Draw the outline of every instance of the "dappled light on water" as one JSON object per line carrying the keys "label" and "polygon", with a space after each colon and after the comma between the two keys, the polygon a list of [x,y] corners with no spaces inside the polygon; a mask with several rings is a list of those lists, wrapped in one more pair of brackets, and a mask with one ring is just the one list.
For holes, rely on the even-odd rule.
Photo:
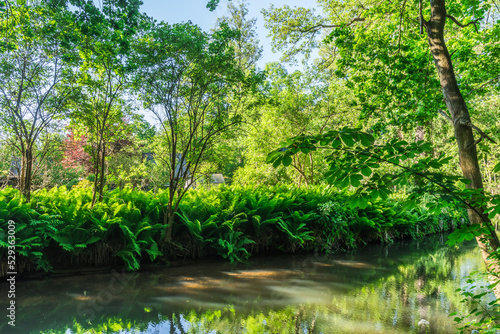
{"label": "dappled light on water", "polygon": [[243,271],[239,270],[241,271],[229,272],[225,273],[230,276],[245,279],[275,279],[284,278],[290,275],[298,275],[302,273],[300,271],[282,270],[276,270],[272,271],[268,270],[249,270]]}
{"label": "dappled light on water", "polygon": [[[375,266],[371,264],[360,262],[352,261],[338,260],[334,260],[333,262],[338,265],[354,268],[375,268]],[[330,266],[331,265],[325,264],[322,265],[326,266]]]}
{"label": "dappled light on water", "polygon": [[215,261],[139,273],[107,274],[51,278],[44,280],[19,282],[18,310],[20,333],[102,333],[242,333],[418,333],[418,321],[424,319],[429,322],[432,333],[455,333],[456,327],[449,313],[469,307],[460,303],[461,297],[454,290],[466,286],[464,276],[482,266],[481,256],[473,245],[452,249],[431,239],[419,243],[419,249],[410,243],[368,247],[353,254],[327,256],[319,255],[283,256],[253,259],[249,264],[235,266]]}

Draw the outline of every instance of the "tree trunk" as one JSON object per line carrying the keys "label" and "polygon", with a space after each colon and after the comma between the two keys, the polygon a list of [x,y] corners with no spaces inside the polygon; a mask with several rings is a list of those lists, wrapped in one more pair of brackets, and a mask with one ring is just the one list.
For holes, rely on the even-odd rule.
{"label": "tree trunk", "polygon": [[174,219],[174,214],[175,214],[174,210],[173,201],[174,195],[172,191],[172,189],[169,184],[169,197],[167,207],[165,211],[164,212],[164,225],[167,227],[165,237],[165,241],[169,243],[172,239],[172,230]]}
{"label": "tree trunk", "polygon": [[[177,169],[177,150],[176,137],[174,133],[172,133],[172,151],[170,154],[169,186],[169,195],[167,207],[165,211],[164,218],[164,224],[167,228],[165,238],[165,240],[168,244],[172,239],[172,230],[174,218],[174,203],[175,193],[179,185],[179,180],[182,169],[182,163],[180,163],[178,172]],[[171,125],[171,131],[173,128]]]}
{"label": "tree trunk", "polygon": [[22,154],[21,167],[18,184],[18,187],[22,195],[24,196],[26,203],[30,203],[31,191],[32,179],[33,153],[31,147],[27,147]]}
{"label": "tree trunk", "polygon": [[[465,101],[459,89],[449,53],[446,46],[444,38],[444,30],[446,19],[446,13],[445,0],[430,0],[431,8],[431,16],[426,25],[429,46],[437,69],[446,105],[452,117],[454,127],[454,131],[459,151],[460,166],[463,172],[463,176],[472,182],[466,188],[473,189],[483,189],[483,185],[478,160],[475,141],[472,130],[470,115]],[[484,213],[484,207],[477,206],[474,209],[468,208],[468,214],[471,224],[479,224],[486,223],[491,232],[490,234],[483,234],[476,238],[482,253],[483,258],[488,269],[499,272],[500,266],[496,261],[488,259],[491,253],[496,250],[500,245],[499,240],[488,218]],[[499,291],[494,291],[498,299],[500,296]],[[474,204],[474,198],[470,203]]]}
{"label": "tree trunk", "polygon": [[91,205],[91,208],[93,208],[97,200],[98,186],[99,179],[100,157],[101,147],[99,142],[97,146],[97,151],[95,155],[95,169],[94,178],[93,193]]}
{"label": "tree trunk", "polygon": [[23,187],[23,192],[26,198],[26,202],[30,202],[33,171],[33,153],[31,147],[28,147],[26,151],[26,164],[25,181]]}
{"label": "tree trunk", "polygon": [[166,242],[170,242],[172,239],[172,231],[174,219],[174,214],[167,211],[166,210],[164,217],[164,223],[167,227],[165,236],[165,240]]}
{"label": "tree trunk", "polygon": [[96,156],[95,171],[95,176],[93,194],[92,203],[91,207],[93,207],[97,201],[102,202],[103,198],[103,192],[105,180],[105,165],[106,149],[105,144],[103,139],[98,145]]}
{"label": "tree trunk", "polygon": [[99,202],[102,202],[103,198],[103,193],[105,178],[105,159],[106,155],[105,144],[104,141],[102,146],[101,153],[102,151],[101,161],[101,170],[99,184]]}
{"label": "tree trunk", "polygon": [[415,138],[415,142],[417,142],[421,140],[424,140],[425,136],[425,131],[424,126],[417,126],[416,131]]}
{"label": "tree trunk", "polygon": [[25,176],[26,168],[25,170],[26,162],[26,155],[24,150],[21,154],[22,154],[21,161],[21,167],[19,173],[18,184],[18,188],[21,193],[22,195],[23,193],[23,187],[25,180]]}
{"label": "tree trunk", "polygon": [[20,190],[26,201],[28,204],[30,201],[31,189],[32,179],[32,175],[33,155],[32,150],[29,146],[23,154],[22,158],[21,169],[20,182],[19,180],[20,186]]}

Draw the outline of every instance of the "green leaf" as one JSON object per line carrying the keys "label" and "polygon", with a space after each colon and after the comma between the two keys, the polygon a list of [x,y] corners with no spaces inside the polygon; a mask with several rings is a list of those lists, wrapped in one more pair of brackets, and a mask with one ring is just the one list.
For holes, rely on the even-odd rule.
{"label": "green leaf", "polygon": [[471,182],[471,180],[467,179],[460,179],[460,183],[461,182],[464,184],[469,185]]}
{"label": "green leaf", "polygon": [[371,135],[363,133],[361,133],[360,136],[361,143],[364,147],[368,147],[371,146],[374,141],[374,139]]}
{"label": "green leaf", "polygon": [[470,241],[470,240],[474,239],[474,234],[472,233],[466,233],[464,236],[466,240]]}
{"label": "green leaf", "polygon": [[351,135],[344,135],[341,137],[342,141],[346,146],[351,147],[355,145],[355,142]]}
{"label": "green leaf", "polygon": [[372,170],[368,167],[364,167],[361,171],[361,172],[363,175],[368,177],[369,176],[372,174]]}
{"label": "green leaf", "polygon": [[494,173],[500,172],[500,163],[496,164],[493,170]]}
{"label": "green leaf", "polygon": [[360,180],[360,178],[363,178],[358,174],[352,174],[354,175],[350,175],[350,184],[354,187],[359,187],[361,185]]}
{"label": "green leaf", "polygon": [[282,164],[285,166],[289,166],[292,162],[292,158],[288,155],[285,155],[282,160]]}
{"label": "green leaf", "polygon": [[332,145],[331,143],[332,148],[335,148],[339,146],[340,144],[341,146],[341,142],[337,137],[334,141],[333,139]]}
{"label": "green leaf", "polygon": [[267,155],[266,159],[266,163],[270,163],[274,161],[280,156],[281,152],[280,152],[277,150],[275,150]]}
{"label": "green leaf", "polygon": [[344,188],[348,186],[349,184],[349,177],[345,176],[347,177],[345,177],[340,180],[338,180],[337,184],[340,188]]}

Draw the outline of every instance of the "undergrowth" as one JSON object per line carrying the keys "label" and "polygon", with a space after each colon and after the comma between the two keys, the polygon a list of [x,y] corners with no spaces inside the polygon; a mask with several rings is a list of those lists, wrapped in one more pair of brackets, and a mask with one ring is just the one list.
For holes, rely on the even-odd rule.
{"label": "undergrowth", "polygon": [[402,209],[396,202],[388,201],[370,202],[365,209],[349,208],[346,194],[333,188],[321,186],[304,188],[284,186],[258,188],[233,186],[222,186],[211,190],[201,189],[189,191],[179,208],[173,231],[173,242],[164,243],[163,206],[167,204],[168,194],[165,190],[155,193],[129,189],[116,189],[105,193],[104,201],[91,208],[91,189],[83,187],[45,189],[34,192],[30,203],[23,203],[17,190],[10,187],[0,190],[0,241],[1,277],[7,273],[7,225],[9,220],[16,222],[16,245],[18,273],[39,270],[48,271],[67,267],[123,265],[129,270],[138,270],[142,264],[151,263],[161,264],[177,258],[197,258],[218,255],[232,262],[244,261],[255,253],[317,251],[326,253],[352,249],[371,241],[391,242],[395,239],[406,237],[415,238],[453,228],[465,214],[460,211],[443,212],[439,217],[429,214],[423,207],[409,211]]}

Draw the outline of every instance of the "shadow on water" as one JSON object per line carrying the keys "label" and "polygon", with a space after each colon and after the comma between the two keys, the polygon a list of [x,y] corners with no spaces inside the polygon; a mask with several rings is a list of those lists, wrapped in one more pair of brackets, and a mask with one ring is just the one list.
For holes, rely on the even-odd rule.
{"label": "shadow on water", "polygon": [[[405,241],[388,246],[368,246],[354,253],[329,256],[314,254],[295,256],[277,256],[253,259],[249,264],[233,266],[227,263],[206,262],[175,268],[159,269],[153,272],[129,273],[115,271],[105,274],[53,278],[17,282],[16,306],[17,314],[15,333],[372,333],[416,333],[418,320],[425,319],[431,323],[431,333],[456,333],[454,321],[448,315],[459,307],[466,308],[455,290],[465,284],[464,276],[482,267],[481,257],[474,243],[465,244],[456,249],[442,244],[442,238],[436,237],[417,242]],[[3,320],[0,324],[0,333],[6,333],[12,330]],[[6,286],[2,286],[0,301],[6,302]]]}

